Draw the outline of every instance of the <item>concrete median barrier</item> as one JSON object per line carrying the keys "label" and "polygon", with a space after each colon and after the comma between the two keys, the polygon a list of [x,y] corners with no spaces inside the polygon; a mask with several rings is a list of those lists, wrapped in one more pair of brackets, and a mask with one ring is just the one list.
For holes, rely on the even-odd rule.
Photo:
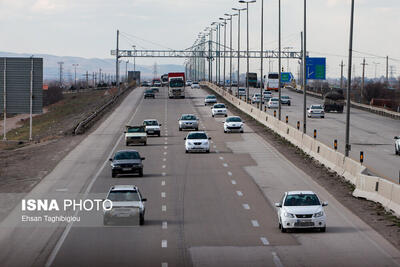
{"label": "concrete median barrier", "polygon": [[378,177],[365,175],[366,169],[362,164],[348,157],[328,146],[310,136],[304,134],[296,128],[289,125],[285,122],[281,121],[252,105],[231,95],[224,90],[208,82],[202,82],[201,84],[211,89],[222,97],[228,102],[269,128],[293,144],[318,161],[342,176],[356,187],[353,193],[354,197],[362,197],[372,201],[379,202],[387,209],[392,211],[398,216],[400,216],[400,186],[382,178]]}

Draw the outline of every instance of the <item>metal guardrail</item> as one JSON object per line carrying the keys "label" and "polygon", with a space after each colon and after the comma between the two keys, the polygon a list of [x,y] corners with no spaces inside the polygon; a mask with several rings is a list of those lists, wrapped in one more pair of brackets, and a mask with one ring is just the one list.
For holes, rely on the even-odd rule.
{"label": "metal guardrail", "polygon": [[63,91],[62,94],[70,94],[81,93],[94,91],[99,90],[108,90],[112,88],[113,87],[97,87],[95,88],[89,88],[81,89],[71,90]]}
{"label": "metal guardrail", "polygon": [[[387,110],[383,108],[378,107],[374,107],[369,105],[358,103],[351,101],[351,107],[366,111],[377,114],[383,116],[392,118],[398,120],[400,120],[400,113],[398,112]],[[324,99],[323,98],[322,94],[310,91],[307,91],[307,95],[309,95],[320,99]],[[294,92],[301,93],[303,93],[303,91],[292,87],[284,87]]]}
{"label": "metal guardrail", "polygon": [[[132,88],[133,87],[128,87],[116,95],[106,103],[97,109],[92,113],[84,119],[78,123],[73,132],[76,135],[84,133],[84,129],[86,129],[86,126],[92,122],[92,121],[109,107],[113,105],[119,98],[120,96],[124,94]],[[133,89],[135,88],[134,86]]]}

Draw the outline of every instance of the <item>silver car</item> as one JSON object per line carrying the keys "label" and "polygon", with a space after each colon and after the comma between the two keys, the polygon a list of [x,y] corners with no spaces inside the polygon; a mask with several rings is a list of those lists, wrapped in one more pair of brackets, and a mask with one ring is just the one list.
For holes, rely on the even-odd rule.
{"label": "silver car", "polygon": [[178,122],[179,124],[179,131],[182,131],[182,129],[193,129],[197,131],[198,129],[198,119],[195,115],[191,114],[183,114],[179,120]]}
{"label": "silver car", "polygon": [[215,95],[210,95],[206,96],[206,97],[204,101],[205,106],[207,106],[207,104],[213,104],[217,103],[217,99]]}

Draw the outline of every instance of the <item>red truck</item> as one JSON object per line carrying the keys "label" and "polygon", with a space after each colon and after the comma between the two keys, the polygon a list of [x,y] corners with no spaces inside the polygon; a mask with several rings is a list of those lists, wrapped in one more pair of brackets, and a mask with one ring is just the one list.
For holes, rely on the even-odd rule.
{"label": "red truck", "polygon": [[185,82],[186,84],[185,77],[185,73],[183,72],[171,72],[173,73],[168,73],[168,90],[169,98],[185,98]]}

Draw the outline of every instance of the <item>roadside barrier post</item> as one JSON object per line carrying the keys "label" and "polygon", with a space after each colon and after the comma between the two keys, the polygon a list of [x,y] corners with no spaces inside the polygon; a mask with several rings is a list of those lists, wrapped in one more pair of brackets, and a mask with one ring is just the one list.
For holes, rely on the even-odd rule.
{"label": "roadside barrier post", "polygon": [[286,115],[286,123],[288,123],[288,115]]}
{"label": "roadside barrier post", "polygon": [[316,139],[317,135],[317,131],[318,130],[314,129],[314,139]]}
{"label": "roadside barrier post", "polygon": [[337,139],[335,139],[334,142],[334,149],[337,150]]}
{"label": "roadside barrier post", "polygon": [[274,117],[276,117],[276,110],[274,110]]}
{"label": "roadside barrier post", "polygon": [[363,151],[360,151],[360,163],[362,164],[364,160],[364,155]]}
{"label": "roadside barrier post", "polygon": [[297,121],[297,128],[299,131],[300,127],[300,121]]}

